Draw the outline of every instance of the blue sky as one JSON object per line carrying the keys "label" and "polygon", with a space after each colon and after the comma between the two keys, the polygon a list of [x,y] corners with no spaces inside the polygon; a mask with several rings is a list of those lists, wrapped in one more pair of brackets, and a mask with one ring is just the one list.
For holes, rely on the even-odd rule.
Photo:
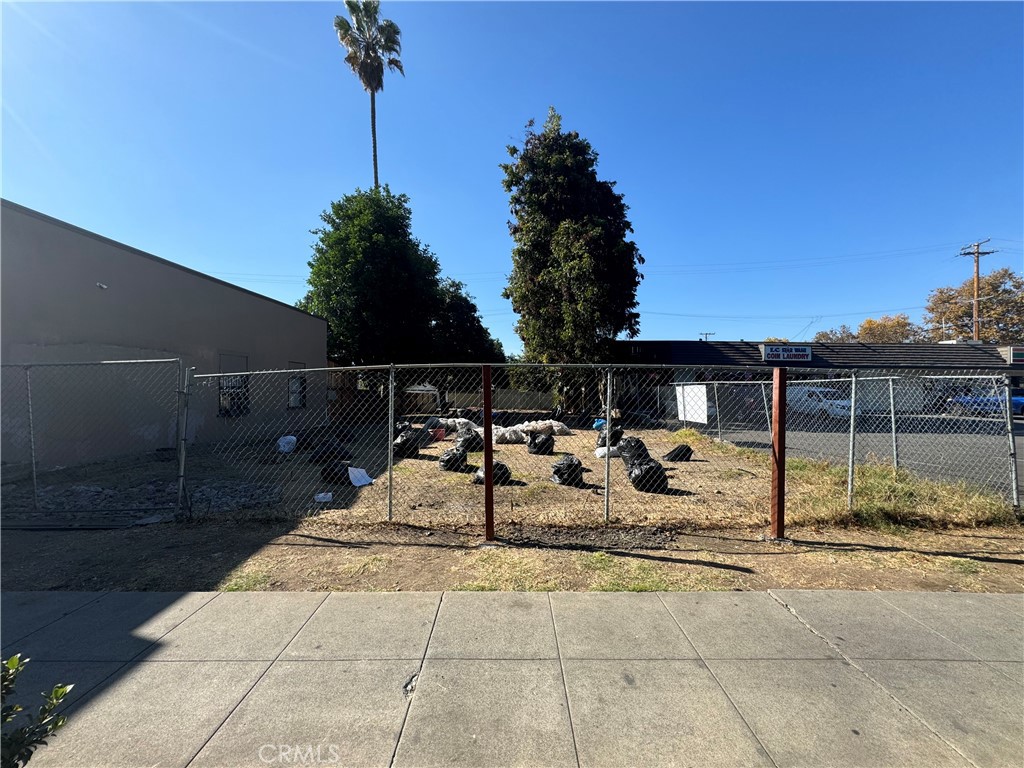
{"label": "blue sky", "polygon": [[[811,337],[816,331],[897,310],[919,318],[929,290],[970,278],[971,260],[955,257],[962,245],[987,236],[1001,252],[983,259],[983,271],[1024,265],[1024,3],[445,3],[384,1],[381,14],[401,26],[406,77],[390,75],[377,101],[381,180],[411,197],[414,234],[435,251],[445,273],[467,283],[489,327],[511,352],[520,349],[510,305],[500,295],[511,266],[507,200],[498,166],[531,117],[542,123],[550,104],[600,153],[599,173],[623,192],[646,265],[639,295],[642,339],[692,339],[711,331],[715,340]],[[290,303],[303,296],[317,214],[345,193],[372,185],[368,98],[346,66],[331,24],[342,3],[6,3],[2,5],[3,78],[2,194],[7,199]]]}

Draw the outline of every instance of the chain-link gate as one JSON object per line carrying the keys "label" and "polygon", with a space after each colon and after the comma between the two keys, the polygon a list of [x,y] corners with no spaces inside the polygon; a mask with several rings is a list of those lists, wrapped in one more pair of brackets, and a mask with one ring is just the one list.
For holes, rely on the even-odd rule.
{"label": "chain-link gate", "polygon": [[178,359],[110,362],[16,365],[2,365],[2,411],[3,511],[7,519],[28,516],[52,521],[56,513],[98,513],[102,515],[175,509],[177,503],[178,441],[182,368]]}

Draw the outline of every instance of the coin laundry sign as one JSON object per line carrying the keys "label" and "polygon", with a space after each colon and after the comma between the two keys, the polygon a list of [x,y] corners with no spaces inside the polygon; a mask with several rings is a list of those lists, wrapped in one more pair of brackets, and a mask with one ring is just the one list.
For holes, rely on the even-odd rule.
{"label": "coin laundry sign", "polygon": [[777,345],[761,344],[762,355],[762,359],[767,362],[807,362],[811,361],[812,355],[811,346]]}

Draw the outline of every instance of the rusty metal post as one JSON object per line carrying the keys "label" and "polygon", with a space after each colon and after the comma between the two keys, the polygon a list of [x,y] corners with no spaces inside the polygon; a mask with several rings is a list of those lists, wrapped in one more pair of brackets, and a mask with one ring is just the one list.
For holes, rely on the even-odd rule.
{"label": "rusty metal post", "polygon": [[492,415],[491,365],[483,365],[482,369],[484,448],[484,464],[485,520],[485,541],[491,541],[495,540],[494,525],[493,468]]}
{"label": "rusty metal post", "polygon": [[783,539],[785,532],[785,476],[786,390],[787,368],[775,368],[773,375],[772,455],[771,506],[770,520],[771,526],[771,539]]}
{"label": "rusty metal post", "polygon": [[395,391],[396,381],[394,364],[390,364],[389,369],[388,400],[388,420],[389,424],[388,441],[388,462],[387,519],[390,523],[393,519],[393,491],[394,449],[396,418],[395,409]]}

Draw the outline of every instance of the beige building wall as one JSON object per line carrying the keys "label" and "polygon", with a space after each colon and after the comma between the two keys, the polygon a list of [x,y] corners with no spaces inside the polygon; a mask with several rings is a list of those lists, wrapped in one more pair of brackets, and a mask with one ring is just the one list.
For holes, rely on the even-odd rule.
{"label": "beige building wall", "polygon": [[[0,218],[0,361],[4,364],[178,358],[201,373],[326,367],[326,322],[285,304],[188,269],[4,200]],[[176,430],[175,371],[159,365],[140,368],[82,366],[32,369],[33,430],[39,464],[58,466],[173,447]],[[6,368],[3,375],[3,439],[0,456],[6,464],[27,460],[28,432],[24,371]],[[311,385],[303,410],[288,410],[287,377],[280,397],[265,406],[292,418],[319,419],[327,408]],[[204,431],[212,438],[238,429],[230,416],[221,416],[215,408]],[[253,402],[252,416],[265,409]],[[189,433],[204,425],[199,418]]]}

